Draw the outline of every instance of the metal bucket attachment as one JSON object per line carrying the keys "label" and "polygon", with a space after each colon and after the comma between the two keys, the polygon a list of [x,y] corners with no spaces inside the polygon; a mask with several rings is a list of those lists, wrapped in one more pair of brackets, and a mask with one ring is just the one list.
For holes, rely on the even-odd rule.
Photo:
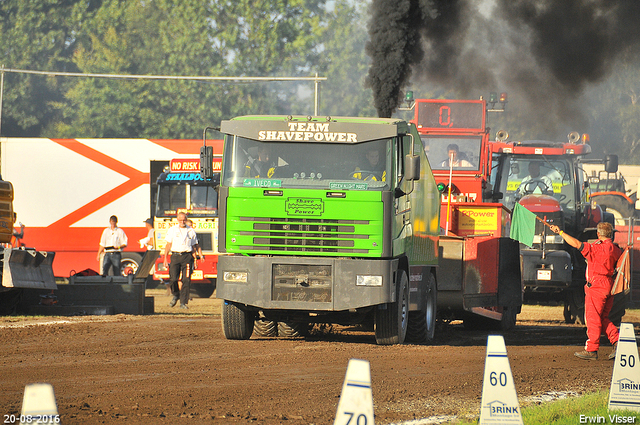
{"label": "metal bucket attachment", "polygon": [[2,272],[2,287],[26,288],[57,289],[53,272],[52,264],[55,254],[54,252],[37,251],[30,248],[4,248],[2,263],[3,267]]}

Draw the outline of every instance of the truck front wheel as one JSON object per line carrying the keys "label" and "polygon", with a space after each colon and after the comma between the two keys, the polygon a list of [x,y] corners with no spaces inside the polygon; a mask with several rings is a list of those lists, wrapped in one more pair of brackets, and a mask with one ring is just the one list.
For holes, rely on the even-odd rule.
{"label": "truck front wheel", "polygon": [[224,334],[227,339],[241,340],[245,340],[250,338],[253,332],[254,325],[255,313],[246,311],[239,306],[229,301],[224,301],[222,308],[222,325]]}
{"label": "truck front wheel", "polygon": [[395,302],[386,304],[384,308],[377,308],[375,314],[375,335],[377,344],[382,345],[402,344],[406,336],[408,324],[409,292],[408,283],[408,279],[405,271],[400,269],[397,274],[396,291],[396,298]]}

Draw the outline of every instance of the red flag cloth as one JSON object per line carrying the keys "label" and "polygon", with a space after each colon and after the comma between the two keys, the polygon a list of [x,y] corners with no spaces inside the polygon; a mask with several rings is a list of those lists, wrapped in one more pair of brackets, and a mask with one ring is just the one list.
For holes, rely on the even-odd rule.
{"label": "red flag cloth", "polygon": [[616,264],[616,273],[613,285],[612,286],[611,295],[617,294],[621,292],[628,292],[630,285],[631,272],[629,254],[629,247],[627,247],[619,258]]}

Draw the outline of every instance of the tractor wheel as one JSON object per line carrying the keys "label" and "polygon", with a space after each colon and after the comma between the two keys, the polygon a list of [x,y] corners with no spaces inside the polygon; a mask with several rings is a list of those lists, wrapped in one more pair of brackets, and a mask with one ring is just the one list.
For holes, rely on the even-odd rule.
{"label": "tractor wheel", "polygon": [[514,307],[503,307],[502,318],[501,316],[500,326],[501,330],[507,332],[513,331],[515,329],[517,320],[518,308]]}
{"label": "tractor wheel", "polygon": [[609,314],[609,320],[617,327],[619,327],[622,320],[622,318],[625,314],[627,305],[627,295],[623,292],[622,292],[615,295],[614,296],[613,306]]}
{"label": "tractor wheel", "polygon": [[253,331],[256,336],[265,337],[278,337],[278,322],[262,319],[256,319],[254,326],[254,331]]}
{"label": "tractor wheel", "polygon": [[634,217],[635,209],[635,205],[629,203],[622,196],[610,195],[597,195],[590,198],[608,212],[613,214],[616,220],[616,225],[623,225],[624,223],[622,219]]}
{"label": "tractor wheel", "polygon": [[566,300],[564,303],[564,310],[563,312],[565,323],[570,324],[576,323],[575,322],[575,318],[571,313],[569,306],[569,304]]}
{"label": "tractor wheel", "polygon": [[429,343],[433,342],[435,334],[437,301],[437,295],[436,280],[434,274],[430,272],[430,276],[425,296],[425,310],[409,312],[409,319],[406,338],[407,341],[419,343]]}
{"label": "tractor wheel", "polygon": [[232,302],[224,301],[222,308],[222,325],[224,334],[227,339],[242,340],[246,340],[250,338],[253,332],[254,325],[255,313],[248,312]]}
{"label": "tractor wheel", "polygon": [[578,286],[567,290],[566,294],[564,318],[566,323],[575,323],[581,325],[585,325],[585,302],[584,287]]}
{"label": "tractor wheel", "polygon": [[375,335],[377,344],[381,345],[402,344],[405,339],[408,325],[409,293],[407,273],[403,270],[399,269],[397,274],[396,291],[396,301],[392,303],[388,303],[385,309],[376,309],[375,316]]}

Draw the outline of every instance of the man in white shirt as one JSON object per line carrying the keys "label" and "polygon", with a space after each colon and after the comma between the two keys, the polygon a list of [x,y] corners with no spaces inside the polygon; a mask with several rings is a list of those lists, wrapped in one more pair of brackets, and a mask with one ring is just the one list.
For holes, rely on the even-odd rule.
{"label": "man in white shirt", "polygon": [[530,161],[528,167],[529,175],[524,178],[517,190],[517,194],[523,195],[527,193],[553,193],[553,184],[550,178],[546,175],[541,175],[540,172],[541,165],[539,161]]}
{"label": "man in white shirt", "polygon": [[97,258],[98,262],[104,252],[104,256],[102,266],[102,277],[107,276],[112,268],[114,276],[119,276],[121,272],[120,270],[121,264],[121,255],[122,249],[126,247],[128,242],[127,236],[123,230],[117,226],[118,218],[114,215],[109,218],[110,226],[103,231],[100,241]]}
{"label": "man in white shirt", "polygon": [[145,248],[148,250],[154,250],[154,232],[153,221],[150,217],[149,219],[145,220],[145,226],[148,232],[146,237],[139,240],[140,248]]}
{"label": "man in white shirt", "polygon": [[[170,287],[173,297],[169,304],[170,307],[174,307],[179,299],[180,301],[180,309],[188,309],[191,275],[193,268],[193,253],[199,252],[198,242],[196,234],[193,228],[187,226],[187,217],[185,213],[180,212],[177,216],[178,225],[172,227],[167,231],[164,258],[163,264],[166,270],[167,266],[169,253],[171,253],[169,269],[170,281]],[[181,275],[182,287],[180,288],[178,283]]]}

